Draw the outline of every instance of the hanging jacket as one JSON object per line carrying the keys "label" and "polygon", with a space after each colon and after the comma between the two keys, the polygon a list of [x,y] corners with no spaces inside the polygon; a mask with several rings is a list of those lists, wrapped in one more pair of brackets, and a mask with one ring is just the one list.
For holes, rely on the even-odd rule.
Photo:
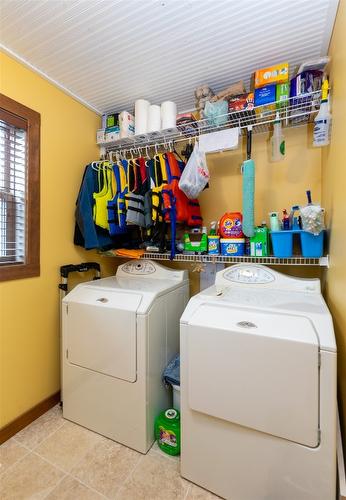
{"label": "hanging jacket", "polygon": [[127,232],[127,228],[125,224],[121,224],[119,217],[118,202],[119,204],[119,197],[126,187],[126,177],[124,174],[123,165],[116,163],[112,165],[115,182],[115,192],[114,196],[112,200],[108,202],[107,207],[108,217],[109,231],[112,236],[120,234],[123,234]]}
{"label": "hanging jacket", "polygon": [[128,192],[127,174],[128,168],[128,160],[122,160],[119,164],[119,171],[121,190],[118,196],[117,202],[118,206],[118,216],[119,224],[120,228],[126,228],[126,216],[127,206],[126,195]]}
{"label": "hanging jacket", "polygon": [[98,183],[98,172],[92,168],[92,164],[88,164],[85,168],[83,177],[76,202],[74,240],[74,244],[81,246],[88,250],[91,249],[107,249],[125,245],[126,241],[123,237],[113,238],[109,235],[109,232],[95,225],[93,219],[93,213],[94,201],[93,193],[100,191],[100,187]]}
{"label": "hanging jacket", "polygon": [[167,182],[167,172],[165,160],[162,154],[158,154],[154,156],[152,166],[152,173],[151,177],[153,181],[154,185],[151,190],[151,196],[152,218],[154,224],[157,222],[162,222],[163,218],[162,214],[163,204],[162,191],[163,187]]}
{"label": "hanging jacket", "polygon": [[95,202],[94,206],[93,215],[94,221],[96,225],[109,231],[108,215],[107,206],[109,201],[113,198],[115,190],[115,179],[111,164],[108,162],[103,162],[99,167],[98,172],[99,186],[101,183],[101,177],[102,179],[102,188],[99,192],[95,192],[93,195]]}
{"label": "hanging jacket", "polygon": [[136,225],[140,227],[145,227],[144,206],[144,195],[142,182],[140,168],[139,159],[137,158],[129,161],[128,168],[128,192],[126,195],[127,206],[126,223],[128,225]]}
{"label": "hanging jacket", "polygon": [[186,223],[189,219],[188,206],[188,199],[185,194],[179,189],[180,170],[174,153],[168,152],[166,156],[168,160],[169,170],[169,176],[170,182],[164,185],[162,192],[163,196],[163,200],[165,219],[168,222],[172,222],[172,203],[175,208],[174,222]]}

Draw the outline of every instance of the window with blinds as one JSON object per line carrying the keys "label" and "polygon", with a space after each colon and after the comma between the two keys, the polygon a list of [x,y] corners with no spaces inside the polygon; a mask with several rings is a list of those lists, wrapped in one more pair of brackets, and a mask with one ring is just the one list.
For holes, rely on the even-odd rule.
{"label": "window with blinds", "polygon": [[24,105],[0,93],[0,281],[33,277],[40,275],[40,114]]}
{"label": "window with blinds", "polygon": [[25,253],[26,216],[25,211],[27,191],[27,185],[26,181],[27,173],[27,137],[26,128],[20,128],[0,119],[0,263],[4,264],[17,263],[25,263],[26,256]]}

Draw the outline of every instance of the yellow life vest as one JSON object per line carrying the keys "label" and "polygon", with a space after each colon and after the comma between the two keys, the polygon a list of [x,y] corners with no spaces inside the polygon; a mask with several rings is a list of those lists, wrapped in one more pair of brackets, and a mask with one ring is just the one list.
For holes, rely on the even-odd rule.
{"label": "yellow life vest", "polygon": [[95,201],[93,209],[93,218],[96,225],[102,228],[109,230],[108,215],[107,206],[108,202],[112,200],[116,191],[116,183],[114,175],[111,166],[109,162],[103,162],[99,167],[98,175],[99,185],[101,185],[101,179],[103,182],[103,186],[101,190],[97,193],[93,193],[93,197]]}

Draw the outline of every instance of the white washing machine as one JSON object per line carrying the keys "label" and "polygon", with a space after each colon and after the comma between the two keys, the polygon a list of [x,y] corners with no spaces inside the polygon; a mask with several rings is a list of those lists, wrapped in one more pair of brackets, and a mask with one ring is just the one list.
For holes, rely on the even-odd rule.
{"label": "white washing machine", "polygon": [[189,287],[187,271],[171,270],[151,261],[140,260],[129,262],[118,267],[116,276],[80,284],[63,299],[62,316],[63,357],[62,361],[63,381],[63,416],[68,419],[143,453],[147,452],[154,440],[154,420],[158,413],[171,405],[171,394],[162,381],[162,373],[166,365],[179,350],[179,319],[188,301]]}
{"label": "white washing machine", "polygon": [[192,297],[181,319],[181,390],[182,434],[181,475],[228,500],[335,500],[336,465],[336,347],[331,316],[321,294],[319,280],[293,278],[259,265],[239,264],[217,273],[215,285]]}

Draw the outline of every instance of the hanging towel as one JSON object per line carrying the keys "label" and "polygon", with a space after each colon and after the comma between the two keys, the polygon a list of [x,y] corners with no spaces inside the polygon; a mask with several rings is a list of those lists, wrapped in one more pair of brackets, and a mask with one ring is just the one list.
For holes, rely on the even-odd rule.
{"label": "hanging towel", "polygon": [[163,379],[166,384],[172,384],[180,386],[180,356],[178,353],[170,362],[165,369],[163,373]]}

